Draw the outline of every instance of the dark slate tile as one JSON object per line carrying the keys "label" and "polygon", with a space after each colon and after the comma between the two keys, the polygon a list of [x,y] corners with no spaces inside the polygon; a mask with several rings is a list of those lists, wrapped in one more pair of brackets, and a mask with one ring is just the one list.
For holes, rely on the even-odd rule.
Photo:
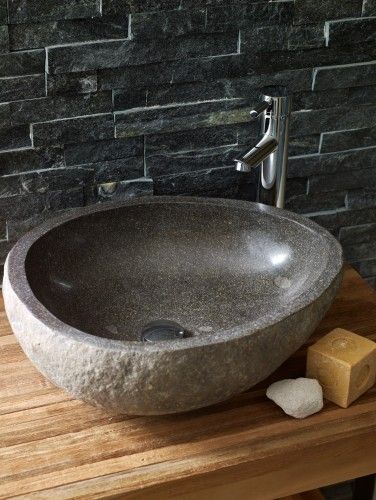
{"label": "dark slate tile", "polygon": [[127,38],[128,34],[128,23],[124,24],[118,23],[114,21],[104,21],[100,19],[81,19],[77,20],[58,21],[56,22],[51,21],[47,22],[30,24],[10,25],[10,44],[11,50],[17,50],[37,48],[48,46],[108,39]]}
{"label": "dark slate tile", "polygon": [[376,16],[376,0],[364,0],[363,3],[363,15],[366,16]]}
{"label": "dark slate tile", "polygon": [[184,173],[173,175],[168,175],[156,178],[154,182],[154,193],[157,195],[169,195],[174,194],[195,196],[196,195],[201,196],[245,199],[256,200],[257,183],[255,170],[248,174],[239,173],[231,166],[229,167]]}
{"label": "dark slate tile", "polygon": [[13,100],[17,100],[37,98],[45,95],[45,78],[44,73],[40,75],[32,75],[20,77],[8,78],[0,78],[0,102],[8,102]]}
{"label": "dark slate tile", "polygon": [[140,107],[144,107],[147,105],[147,101],[148,91],[144,89],[138,90],[129,90],[117,89],[113,91],[113,110],[117,111]]}
{"label": "dark slate tile", "polygon": [[351,245],[352,244],[343,244],[344,254],[346,260],[350,263],[360,260],[366,259],[370,259],[374,257],[376,253],[376,241],[372,241],[367,243],[359,243]]}
{"label": "dark slate tile", "polygon": [[371,43],[376,41],[376,18],[363,18],[357,19],[351,18],[353,19],[345,19],[333,21],[327,21],[326,26],[327,45],[330,46],[353,45]]}
{"label": "dark slate tile", "polygon": [[311,135],[316,133],[334,131],[341,131],[347,129],[361,128],[367,125],[371,127],[376,124],[376,106],[347,106],[343,107],[329,108],[324,110],[306,110],[293,112],[291,115],[290,128],[290,133],[293,138],[301,135]]}
{"label": "dark slate tile", "polygon": [[376,219],[376,207],[370,207],[372,208],[367,208],[351,210],[344,210],[340,209],[332,212],[332,213],[319,214],[311,218],[314,220],[314,221],[333,232],[337,231],[339,228],[347,226],[354,226],[360,224],[373,223]]}
{"label": "dark slate tile", "polygon": [[285,208],[292,211],[305,214],[314,213],[314,212],[331,210],[342,207],[345,207],[345,200],[346,192],[332,192],[328,193],[317,193],[313,196],[303,194],[289,197],[286,201]]}
{"label": "dark slate tile", "polygon": [[343,173],[350,170],[359,170],[368,165],[372,166],[375,159],[376,149],[364,149],[364,150],[345,152],[318,155],[304,156],[296,158],[290,158],[288,166],[288,177],[306,177],[314,175],[334,174]]}
{"label": "dark slate tile", "polygon": [[318,175],[309,178],[309,194],[314,193],[352,189],[359,188],[366,186],[372,188],[376,188],[376,172],[374,168],[364,168],[360,170],[351,170],[343,172],[339,175]]}
{"label": "dark slate tile", "polygon": [[0,0],[0,24],[2,25],[6,25],[8,22],[8,13],[7,0]]}
{"label": "dark slate tile", "polygon": [[143,65],[131,66],[117,69],[101,70],[98,72],[99,84],[101,89],[124,89],[132,91],[136,89],[149,88],[158,85],[201,81],[202,82],[210,81],[212,82],[219,78],[230,78],[240,76],[247,74],[248,66],[245,61],[243,55],[236,54],[222,56],[197,58]]}
{"label": "dark slate tile", "polygon": [[142,178],[142,179],[123,181],[113,182],[100,184],[94,187],[93,198],[92,202],[102,201],[117,201],[144,196],[152,196],[154,191],[153,186],[153,180],[149,178]]}
{"label": "dark slate tile", "polygon": [[154,38],[163,38],[204,32],[206,27],[206,10],[171,10],[169,11],[155,11],[132,14],[130,20],[130,32],[133,39],[139,38],[141,39]]}
{"label": "dark slate tile", "polygon": [[318,90],[334,88],[344,88],[356,86],[376,85],[376,61],[371,62],[350,64],[328,67],[316,68],[314,72],[313,89]]}
{"label": "dark slate tile", "polygon": [[278,25],[274,26],[265,26],[259,27],[255,26],[242,30],[241,35],[241,51],[246,51],[250,54],[260,52],[269,52],[274,51],[311,49],[312,48],[323,47],[325,44],[324,30],[323,26],[292,27],[284,25]]}
{"label": "dark slate tile", "polygon": [[100,17],[101,13],[101,4],[100,0],[65,0],[61,2],[54,0],[8,0],[9,8],[9,22],[12,24],[67,19]]}
{"label": "dark slate tile", "polygon": [[213,102],[201,103],[183,106],[171,106],[151,108],[143,108],[115,113],[115,119],[116,137],[129,137],[139,135],[146,135],[155,133],[172,132],[179,130],[187,130],[202,127],[224,125],[232,123],[243,123],[249,121],[249,107],[245,106],[241,100],[225,100],[218,102]]}
{"label": "dark slate tile", "polygon": [[[322,109],[342,106],[349,102],[349,91],[355,89],[349,89],[327,89],[323,91],[310,91],[296,92],[292,94],[292,111],[314,109]],[[354,103],[358,104],[368,104],[365,98],[354,99]]]}
{"label": "dark slate tile", "polygon": [[274,2],[267,2],[251,3],[243,1],[216,7],[218,6],[209,6],[207,10],[207,27],[208,31],[216,31],[233,30],[239,28],[247,28],[250,24],[253,26],[259,25],[278,24],[290,23],[293,15],[294,5],[294,1]]}
{"label": "dark slate tile", "polygon": [[[2,127],[5,127],[10,126],[10,104],[7,102],[3,103],[0,103],[0,122]],[[1,84],[1,79],[0,81],[0,86]]]}
{"label": "dark slate tile", "polygon": [[112,111],[112,99],[110,91],[101,93],[77,96],[70,95],[27,100],[14,102],[10,103],[11,121],[14,124],[20,124],[41,122],[63,118],[103,113],[108,113]]}
{"label": "dark slate tile", "polygon": [[186,172],[190,172],[198,170],[205,170],[211,168],[219,168],[233,165],[234,159],[243,152],[243,148],[237,145],[233,146],[218,147],[211,149],[177,152],[159,152],[146,157],[146,174],[154,179],[161,176]]}
{"label": "dark slate tile", "polygon": [[144,64],[169,60],[176,60],[198,56],[210,56],[235,53],[237,50],[238,34],[222,34],[208,35],[204,34],[191,37],[180,37],[176,39],[158,40],[160,41],[151,40],[139,42],[131,40],[99,42],[80,45],[69,45],[57,47],[51,47],[47,48],[48,60],[48,73],[78,72],[104,68],[116,68],[123,66]]}
{"label": "dark slate tile", "polygon": [[23,219],[29,217],[33,214],[40,212],[44,210],[44,203],[42,197],[28,194],[20,196],[11,196],[10,193],[0,187],[0,214],[7,219],[11,218],[16,219]]}
{"label": "dark slate tile", "polygon": [[0,26],[0,54],[3,53],[5,53],[9,51],[9,41],[8,26],[4,25],[5,26]]}
{"label": "dark slate tile", "polygon": [[4,263],[6,258],[13,245],[14,244],[9,241],[5,240],[1,240],[3,241],[0,241],[0,263],[1,261],[3,265]]}
{"label": "dark slate tile", "polygon": [[47,95],[57,95],[70,93],[77,94],[84,94],[98,91],[97,78],[97,74],[94,72],[85,72],[83,73],[59,74],[47,74],[46,79]]}
{"label": "dark slate tile", "polygon": [[19,196],[28,194],[43,195],[50,191],[65,190],[75,187],[83,186],[85,183],[92,182],[93,178],[93,169],[80,167],[72,167],[74,168],[53,169],[23,173],[19,175],[0,177],[0,194],[5,193],[9,196]]}
{"label": "dark slate tile", "polygon": [[0,77],[38,74],[39,73],[44,73],[45,69],[45,50],[29,50],[31,51],[17,52],[0,55]]}
{"label": "dark slate tile", "polygon": [[[376,127],[371,128],[365,128],[345,131],[331,132],[322,134],[321,151],[323,153],[339,151],[374,146],[376,147]],[[376,156],[376,149],[375,151],[375,158]]]}
{"label": "dark slate tile", "polygon": [[319,21],[324,21],[328,19],[339,19],[351,17],[361,17],[362,5],[363,0],[295,0],[294,23],[297,24],[304,24],[315,23]]}
{"label": "dark slate tile", "polygon": [[102,183],[126,180],[131,179],[136,179],[144,176],[144,161],[143,157],[131,157],[127,158],[123,158],[114,160],[108,160],[91,164],[90,167],[93,173],[93,183]]}
{"label": "dark slate tile", "polygon": [[147,101],[149,106],[173,104],[188,102],[189,103],[207,100],[229,99],[238,98],[258,100],[260,93],[259,89],[252,88],[252,77],[236,79],[224,79],[213,81],[178,84],[170,84],[163,86],[149,88]]}
{"label": "dark slate tile", "polygon": [[348,88],[348,98],[347,102],[350,104],[376,104],[376,85],[368,85],[370,86]]}
{"label": "dark slate tile", "polygon": [[126,15],[130,13],[147,12],[165,10],[178,9],[181,5],[181,0],[134,0],[130,1],[118,0],[102,0],[102,12],[104,17],[114,17]]}
{"label": "dark slate tile", "polygon": [[0,153],[0,175],[13,175],[29,171],[43,169],[64,167],[64,157],[62,147],[58,146],[59,147],[51,147],[44,149],[30,149],[19,151],[15,151],[7,153]]}
{"label": "dark slate tile", "polygon": [[[267,53],[263,52],[253,53],[252,50],[244,50],[244,54],[248,59],[252,61],[252,70],[261,72],[270,71],[271,67],[275,71],[279,71],[287,69],[309,68],[321,66],[325,67],[337,65],[340,60],[342,65],[353,64],[354,60],[353,51],[349,50],[348,46],[343,46],[339,47],[332,47],[316,48],[308,50],[296,50],[274,51]],[[357,45],[357,62],[369,62],[375,59],[376,55],[376,44]],[[367,80],[362,85],[368,85]]]}
{"label": "dark slate tile", "polygon": [[153,154],[167,152],[171,153],[176,152],[193,151],[208,148],[212,148],[227,145],[236,145],[238,142],[239,127],[235,125],[221,126],[216,127],[200,128],[184,131],[179,131],[172,133],[149,135],[145,137],[145,152],[146,158]]}
{"label": "dark slate tile", "polygon": [[[30,136],[30,125],[23,125],[7,128],[0,128],[0,150],[12,150],[22,148],[28,148],[32,147],[32,144]],[[0,170],[2,170],[1,165]]]}
{"label": "dark slate tile", "polygon": [[[347,208],[352,209],[362,208],[375,207],[376,205],[376,189],[372,189],[366,187],[358,189],[352,189],[348,191],[346,199],[346,204]],[[376,150],[375,153],[376,156]]]}
{"label": "dark slate tile", "polygon": [[372,259],[355,262],[352,263],[352,266],[360,273],[362,277],[368,277],[372,276],[372,277],[376,276],[376,259],[374,258],[370,258]]}
{"label": "dark slate tile", "polygon": [[87,142],[113,138],[114,134],[114,126],[112,114],[102,114],[85,117],[81,117],[66,119],[34,124],[32,126],[33,142],[35,147],[57,144],[62,144],[80,142]]}
{"label": "dark slate tile", "polygon": [[142,156],[144,151],[144,141],[143,137],[135,137],[137,138],[113,139],[87,143],[70,144],[65,146],[64,151],[65,161],[68,166],[92,163],[108,160],[113,160],[136,156]]}
{"label": "dark slate tile", "polygon": [[368,284],[370,286],[375,289],[376,289],[376,277],[369,277],[365,278],[365,280]]}
{"label": "dark slate tile", "polygon": [[319,152],[320,138],[320,133],[315,135],[305,136],[293,138],[290,138],[289,143],[289,155],[292,156],[314,154]]}
{"label": "dark slate tile", "polygon": [[376,241],[376,223],[369,223],[371,224],[366,224],[354,226],[350,226],[344,227],[340,229],[339,238],[340,242],[344,245],[351,245],[355,243],[368,243]]}

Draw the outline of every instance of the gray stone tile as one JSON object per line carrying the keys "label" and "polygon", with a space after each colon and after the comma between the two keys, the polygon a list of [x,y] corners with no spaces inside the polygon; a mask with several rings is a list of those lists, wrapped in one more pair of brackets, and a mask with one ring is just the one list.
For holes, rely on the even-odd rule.
{"label": "gray stone tile", "polygon": [[160,176],[213,168],[219,168],[233,165],[233,159],[243,152],[243,147],[237,145],[235,146],[225,146],[208,149],[178,152],[172,152],[162,151],[158,153],[152,154],[146,157],[146,174],[154,179]]}
{"label": "gray stone tile", "polygon": [[334,174],[351,170],[360,170],[366,165],[372,165],[375,160],[376,149],[364,149],[364,150],[318,155],[304,156],[296,158],[290,158],[288,166],[288,177],[308,177],[313,175]]}
{"label": "gray stone tile", "polygon": [[104,17],[120,16],[130,14],[128,13],[148,12],[177,9],[181,7],[181,0],[134,0],[130,1],[118,0],[102,0],[102,12]]}
{"label": "gray stone tile", "polygon": [[10,150],[22,148],[28,148],[32,146],[30,135],[30,125],[22,125],[20,126],[15,126],[8,128],[0,128],[0,150]]}
{"label": "gray stone tile", "polygon": [[41,97],[45,95],[45,78],[44,73],[40,75],[33,75],[10,78],[0,78],[0,102],[8,102],[14,100],[31,99]]}
{"label": "gray stone tile", "polygon": [[[376,127],[371,128],[365,128],[352,130],[348,130],[336,132],[331,132],[322,134],[322,139],[320,152],[324,153],[367,147],[376,146]],[[376,151],[375,156],[376,158]]]}
{"label": "gray stone tile", "polygon": [[8,15],[7,0],[0,0],[0,24],[3,25],[7,24],[8,22]]}
{"label": "gray stone tile", "polygon": [[357,189],[352,189],[348,191],[346,199],[346,204],[347,208],[351,209],[372,207],[376,207],[376,189],[369,188],[367,187]]}
{"label": "gray stone tile", "polygon": [[345,245],[352,245],[355,243],[369,243],[375,241],[376,243],[376,223],[372,223],[370,224],[365,224],[354,226],[349,226],[341,228],[339,234],[339,238],[341,243]]}
{"label": "gray stone tile", "polygon": [[63,118],[103,113],[110,113],[112,110],[112,99],[110,91],[94,94],[86,96],[65,95],[67,96],[48,97],[14,102],[10,103],[11,123],[16,124],[21,124],[41,122]]}
{"label": "gray stone tile", "polygon": [[362,0],[295,0],[294,23],[299,24],[315,23],[319,21],[324,21],[328,19],[338,19],[350,17],[360,17],[362,10]]}
{"label": "gray stone tile", "polygon": [[156,178],[154,182],[154,193],[157,195],[166,195],[177,194],[181,195],[217,197],[245,199],[255,199],[256,195],[256,173],[244,174],[237,172],[233,166],[229,167],[184,173],[173,175],[168,175]]}
{"label": "gray stone tile", "polygon": [[82,72],[84,73],[52,74],[46,74],[46,81],[47,95],[57,95],[69,93],[78,94],[84,94],[98,91],[97,76],[96,72]]}
{"label": "gray stone tile", "polygon": [[102,114],[85,117],[81,117],[38,123],[32,125],[33,140],[36,147],[58,144],[63,144],[79,142],[87,142],[105,139],[109,139],[114,137],[114,126],[112,114]]}
{"label": "gray stone tile", "polygon": [[292,211],[305,214],[336,209],[336,208],[345,207],[345,200],[346,192],[332,192],[328,193],[316,193],[313,196],[304,194],[289,197],[286,201],[285,208]]}
{"label": "gray stone tile", "polygon": [[293,138],[301,135],[310,135],[322,132],[339,131],[348,129],[361,128],[366,126],[371,127],[376,124],[376,106],[348,106],[344,107],[326,108],[324,113],[322,109],[314,110],[306,110],[293,112],[291,115],[290,128],[290,133]]}
{"label": "gray stone tile", "polygon": [[315,135],[305,136],[293,138],[290,138],[289,145],[289,155],[292,156],[305,155],[317,153],[319,152],[320,138],[320,133]]}
{"label": "gray stone tile", "polygon": [[115,89],[113,92],[113,109],[116,111],[126,110],[131,108],[144,107],[147,105],[148,92],[146,89],[136,90],[131,90]]}
{"label": "gray stone tile", "polygon": [[45,69],[45,50],[37,50],[23,51],[4,54],[0,54],[0,77],[4,77],[43,73]]}
{"label": "gray stone tile", "polygon": [[360,188],[366,185],[372,188],[376,188],[376,172],[374,168],[364,168],[364,169],[344,171],[339,175],[318,175],[309,178],[309,194],[332,191]]}
{"label": "gray stone tile", "polygon": [[144,151],[144,141],[143,137],[135,137],[137,138],[115,139],[105,140],[94,142],[70,144],[65,146],[64,151],[65,162],[69,166],[76,165],[99,162],[107,160],[113,160],[130,157],[138,156],[142,156]]}
{"label": "gray stone tile", "polygon": [[128,23],[124,24],[118,23],[114,21],[106,21],[99,19],[78,19],[80,20],[50,21],[40,23],[13,25],[10,26],[10,44],[11,50],[17,50],[39,48],[47,46],[90,41],[94,41],[104,39],[123,39],[128,37]]}
{"label": "gray stone tile", "polygon": [[294,1],[286,1],[282,2],[262,2],[256,3],[242,2],[238,2],[234,4],[228,4],[221,6],[209,6],[207,10],[207,29],[210,31],[222,31],[228,29],[233,30],[237,28],[247,28],[251,24],[254,26],[258,25],[290,23],[293,17],[294,5]]}
{"label": "gray stone tile", "polygon": [[314,77],[313,88],[315,90],[320,90],[334,88],[344,88],[358,86],[372,85],[376,84],[376,64],[375,60],[370,62],[360,63],[342,65],[330,67],[316,68]]}
{"label": "gray stone tile", "polygon": [[15,175],[24,172],[42,169],[43,168],[57,168],[64,167],[64,159],[62,147],[58,146],[59,147],[53,147],[38,149],[30,149],[5,153],[0,153],[1,175]]}
{"label": "gray stone tile", "polygon": [[17,23],[38,22],[52,20],[99,17],[101,15],[100,6],[100,0],[65,0],[61,2],[53,0],[8,0],[9,8],[9,20],[11,24]]}
{"label": "gray stone tile", "polygon": [[3,53],[5,53],[9,51],[9,39],[8,26],[4,25],[5,26],[0,26],[0,54]]}
{"label": "gray stone tile", "polygon": [[206,10],[183,10],[155,11],[131,14],[130,28],[131,34],[133,39],[158,38],[164,38],[174,36],[179,36],[196,33],[203,33],[206,28]]}
{"label": "gray stone tile", "polygon": [[372,277],[376,276],[376,258],[370,258],[372,259],[355,262],[352,263],[353,267],[364,277]]}
{"label": "gray stone tile", "polygon": [[249,108],[240,100],[225,100],[218,102],[213,102],[201,103],[183,106],[171,106],[151,108],[143,108],[122,112],[115,112],[115,119],[116,137],[127,137],[165,132],[173,132],[179,130],[188,130],[202,127],[224,125],[232,123],[243,123],[249,121]]}
{"label": "gray stone tile", "polygon": [[376,0],[363,0],[363,15],[366,16],[376,16]]}
{"label": "gray stone tile", "polygon": [[197,150],[219,147],[229,145],[235,146],[239,140],[239,127],[232,125],[228,126],[223,126],[203,128],[199,128],[191,130],[178,131],[173,133],[160,133],[153,135],[149,135],[145,137],[145,152],[146,158],[154,154],[165,153],[183,152],[187,151],[191,152]]}
{"label": "gray stone tile", "polygon": [[149,178],[141,178],[143,179],[121,181],[115,182],[105,183],[94,186],[92,198],[90,202],[118,201],[143,196],[150,196],[154,194],[153,180]]}
{"label": "gray stone tile", "polygon": [[332,21],[327,21],[326,26],[328,46],[340,46],[346,44],[351,45],[371,43],[376,41],[376,17],[374,18],[347,19]]}
{"label": "gray stone tile", "polygon": [[208,35],[204,34],[191,37],[181,37],[177,40],[150,40],[141,42],[130,40],[99,42],[80,45],[69,45],[47,48],[48,60],[48,73],[60,73],[86,71],[124,66],[144,64],[169,60],[175,60],[198,56],[211,56],[223,54],[229,54],[237,52],[238,40],[238,34],[214,34]]}

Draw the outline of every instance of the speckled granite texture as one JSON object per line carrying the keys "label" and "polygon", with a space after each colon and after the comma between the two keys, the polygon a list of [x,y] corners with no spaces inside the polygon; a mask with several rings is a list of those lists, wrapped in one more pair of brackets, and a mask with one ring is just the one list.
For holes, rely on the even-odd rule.
{"label": "speckled granite texture", "polygon": [[[13,329],[25,352],[45,376],[78,398],[119,412],[131,414],[158,414],[180,412],[216,403],[250,387],[269,375],[309,337],[332,301],[341,280],[342,248],[331,235],[314,223],[300,216],[281,210],[243,201],[198,198],[152,197],[114,205],[92,206],[43,225],[20,240],[9,255],[5,269],[4,292],[6,311]],[[178,322],[190,335],[186,338],[147,344],[140,342],[142,328],[149,322],[162,319]]]}

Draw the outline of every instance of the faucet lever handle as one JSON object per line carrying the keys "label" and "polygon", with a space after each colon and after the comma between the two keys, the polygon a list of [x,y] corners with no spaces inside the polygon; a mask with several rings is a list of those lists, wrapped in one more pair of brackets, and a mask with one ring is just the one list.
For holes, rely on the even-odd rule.
{"label": "faucet lever handle", "polygon": [[252,119],[256,119],[259,118],[262,113],[270,108],[271,104],[269,101],[264,100],[258,105],[250,111],[250,115]]}

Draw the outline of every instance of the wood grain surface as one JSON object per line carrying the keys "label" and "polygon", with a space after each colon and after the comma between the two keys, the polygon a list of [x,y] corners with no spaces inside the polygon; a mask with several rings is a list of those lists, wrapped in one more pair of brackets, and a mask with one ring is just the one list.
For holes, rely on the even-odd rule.
{"label": "wood grain surface", "polygon": [[[161,417],[138,417],[114,416],[73,399],[44,379],[25,357],[8,325],[1,299],[0,306],[0,498],[68,499],[73,498],[192,499],[275,499],[352,478],[376,472],[376,388],[371,389],[346,410],[327,402],[322,412],[301,421],[290,418],[265,397],[265,387],[279,378],[304,376],[306,346],[296,353],[269,379],[251,390],[224,403],[201,410],[180,415]],[[313,342],[333,328],[342,327],[376,340],[376,294],[353,269],[347,268],[340,292],[332,307],[309,342]]]}

